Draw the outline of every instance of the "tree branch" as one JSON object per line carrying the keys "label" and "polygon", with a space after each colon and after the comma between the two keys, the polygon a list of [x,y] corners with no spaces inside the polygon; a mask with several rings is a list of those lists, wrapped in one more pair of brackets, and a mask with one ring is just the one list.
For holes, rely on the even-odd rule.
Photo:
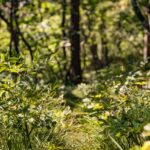
{"label": "tree branch", "polygon": [[0,10],[0,17],[9,27],[10,24],[8,20],[7,20],[3,14],[1,8]]}
{"label": "tree branch", "polygon": [[133,7],[134,11],[136,15],[140,21],[143,27],[150,33],[150,27],[148,22],[143,15],[139,7],[138,6],[137,1],[135,0],[131,0],[131,3]]}

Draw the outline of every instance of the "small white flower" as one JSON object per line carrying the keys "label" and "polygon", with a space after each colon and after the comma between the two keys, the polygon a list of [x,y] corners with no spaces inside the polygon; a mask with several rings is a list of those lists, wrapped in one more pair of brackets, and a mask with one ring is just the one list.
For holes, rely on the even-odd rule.
{"label": "small white flower", "polygon": [[88,98],[84,98],[82,101],[85,103],[90,103],[91,101],[92,100]]}
{"label": "small white flower", "polygon": [[92,104],[88,105],[87,107],[88,109],[92,109],[94,106],[93,102]]}

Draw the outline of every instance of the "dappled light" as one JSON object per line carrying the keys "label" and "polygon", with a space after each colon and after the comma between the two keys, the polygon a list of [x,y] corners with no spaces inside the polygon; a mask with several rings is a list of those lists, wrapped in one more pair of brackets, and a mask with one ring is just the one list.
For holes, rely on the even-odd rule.
{"label": "dappled light", "polygon": [[0,0],[0,150],[150,150],[150,47],[150,0],[38,0]]}

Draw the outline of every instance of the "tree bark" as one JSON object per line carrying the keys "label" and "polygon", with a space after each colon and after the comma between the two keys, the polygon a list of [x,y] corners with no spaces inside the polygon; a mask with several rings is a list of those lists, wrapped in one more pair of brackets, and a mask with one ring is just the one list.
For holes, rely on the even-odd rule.
{"label": "tree bark", "polygon": [[72,83],[77,84],[81,82],[82,80],[82,72],[81,68],[80,51],[80,12],[79,8],[80,4],[80,0],[71,0],[71,25],[70,34],[71,50],[71,65],[69,71],[69,77]]}
{"label": "tree bark", "polygon": [[[62,22],[61,26],[62,30],[62,39],[65,40],[66,38],[65,23],[66,25],[66,10],[67,4],[66,0],[63,0],[62,3]],[[64,44],[63,46],[63,51],[64,59],[66,59],[66,48]]]}
{"label": "tree bark", "polygon": [[108,64],[108,53],[107,42],[105,30],[106,30],[105,20],[104,17],[103,19],[104,15],[101,16],[102,22],[100,26],[101,40],[101,55],[102,67],[106,67]]}
{"label": "tree bark", "polygon": [[16,19],[18,19],[18,13],[17,15],[19,4],[18,0],[12,0],[11,3],[10,19],[10,30],[11,36],[10,41],[10,45],[9,52],[11,57],[12,55],[12,53],[13,47],[16,52],[19,57],[19,37],[17,28],[15,22]]}
{"label": "tree bark", "polygon": [[[143,52],[144,60],[146,62],[150,60],[150,33],[148,32],[145,33],[145,39],[144,39],[145,40],[145,48],[144,48],[144,52]],[[148,2],[148,13],[147,16],[148,16],[147,18],[148,18],[148,24],[149,24],[149,28],[150,28],[150,0],[149,0],[149,2]],[[149,29],[150,30],[150,29]]]}
{"label": "tree bark", "polygon": [[143,15],[139,7],[138,6],[137,1],[135,0],[131,0],[131,3],[133,7],[135,13],[142,25],[148,32],[150,31],[149,24],[148,22]]}
{"label": "tree bark", "polygon": [[90,51],[92,56],[91,65],[92,69],[97,70],[101,68],[101,60],[99,59],[98,52],[98,45],[96,41],[96,33],[93,34],[91,31],[92,31],[95,24],[95,19],[96,15],[94,10],[93,3],[91,2],[88,4],[90,5],[90,9],[87,11],[91,12],[86,14],[86,15],[88,19],[87,25],[89,32],[89,33],[86,38],[89,39],[90,37],[91,41],[89,42],[88,42],[90,46]]}
{"label": "tree bark", "polygon": [[146,19],[145,18],[142,13],[139,7],[138,6],[137,1],[135,0],[131,0],[132,5],[135,13],[136,15],[140,21],[142,25],[146,31],[145,37],[144,39],[145,43],[145,47],[143,53],[144,60],[145,62],[149,61],[150,53],[150,0],[148,2],[148,8],[147,6],[148,10],[148,14],[147,16],[148,20]]}
{"label": "tree bark", "polygon": [[149,61],[150,57],[149,59],[150,55],[150,34],[146,33],[145,36],[144,40],[145,44],[144,51],[143,52],[144,62],[145,62]]}
{"label": "tree bark", "polygon": [[31,59],[33,60],[32,48],[31,48],[30,44],[29,44],[21,31],[19,24],[19,17],[18,13],[19,5],[19,0],[11,0],[10,3],[10,12],[9,19],[6,18],[2,9],[0,9],[0,19],[1,19],[7,24],[8,30],[10,34],[10,38],[9,51],[10,56],[16,55],[16,53],[18,57],[20,54],[19,47],[19,43],[21,39],[22,41],[28,49],[30,53]]}
{"label": "tree bark", "polygon": [[[92,56],[92,65],[91,63],[92,67],[93,68],[96,70],[100,69],[101,67],[101,62],[98,56],[98,50],[97,43],[94,43],[94,41],[92,45],[91,43],[90,49]],[[94,40],[94,39],[93,38],[93,40]]]}

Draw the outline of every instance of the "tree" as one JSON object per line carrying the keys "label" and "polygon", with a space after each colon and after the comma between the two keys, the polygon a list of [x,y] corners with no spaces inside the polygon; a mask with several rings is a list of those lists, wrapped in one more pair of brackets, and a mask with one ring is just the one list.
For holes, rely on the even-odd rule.
{"label": "tree", "polygon": [[70,81],[74,83],[75,84],[77,84],[81,82],[82,80],[82,72],[81,68],[80,51],[80,12],[79,8],[80,4],[80,0],[71,0],[71,25],[70,34],[71,50],[71,63],[67,76],[69,77]]}
{"label": "tree", "polygon": [[102,66],[105,67],[108,65],[108,49],[107,45],[106,32],[105,34],[106,30],[105,16],[105,12],[102,13],[101,11],[101,22],[100,27],[101,41],[101,58]]}
{"label": "tree", "polygon": [[[62,2],[62,21],[61,25],[62,31],[62,39],[65,40],[66,38],[65,23],[66,25],[66,14],[67,2],[68,1],[64,0]],[[63,51],[64,59],[66,59],[66,48],[64,44],[63,46]]]}
{"label": "tree", "polygon": [[[144,54],[143,52],[144,56],[144,61],[145,61],[149,60],[150,54],[150,32],[148,31],[145,35],[145,43]],[[150,0],[148,2],[148,7],[147,16],[149,28],[150,31]]]}
{"label": "tree", "polygon": [[148,61],[150,56],[150,0],[148,0],[147,13],[147,18],[149,19],[145,19],[145,18],[142,13],[139,7],[138,6],[137,1],[135,0],[131,0],[131,1],[134,11],[138,18],[141,22],[142,25],[146,31],[145,40],[145,46],[143,54],[144,58],[144,61]]}
{"label": "tree", "polygon": [[87,26],[87,27],[89,31],[88,33],[90,34],[87,35],[87,39],[89,40],[88,44],[89,42],[90,48],[89,46],[92,57],[92,61],[91,66],[96,70],[100,69],[101,67],[101,60],[99,59],[98,52],[98,44],[96,38],[97,40],[96,32],[97,34],[98,30],[96,28],[94,33],[94,29],[96,25],[97,20],[96,18],[98,17],[95,10],[96,6],[99,2],[100,1],[92,1],[90,0],[88,3],[88,5],[91,7],[88,7],[86,15],[88,19]]}
{"label": "tree", "polygon": [[4,5],[1,5],[0,10],[0,19],[1,19],[6,23],[8,30],[10,34],[10,38],[9,51],[10,56],[13,56],[16,51],[17,56],[21,55],[20,54],[19,45],[20,38],[21,39],[25,46],[26,46],[30,53],[31,58],[33,61],[33,58],[32,49],[30,45],[26,39],[21,31],[19,21],[19,5],[20,1],[18,0],[12,0],[10,1],[10,5],[9,9],[10,9],[9,17],[6,17],[3,10],[5,9],[5,1],[4,3],[3,1]]}

